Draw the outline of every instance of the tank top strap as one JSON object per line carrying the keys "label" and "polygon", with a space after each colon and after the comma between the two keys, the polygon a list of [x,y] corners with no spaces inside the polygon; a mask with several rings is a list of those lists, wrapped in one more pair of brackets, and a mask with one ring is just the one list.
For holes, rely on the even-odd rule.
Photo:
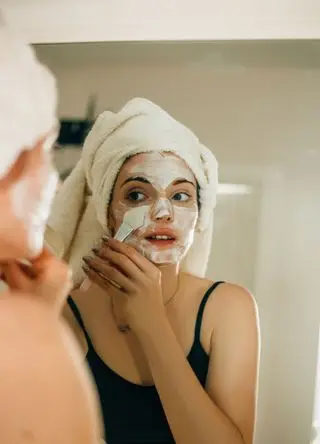
{"label": "tank top strap", "polygon": [[67,301],[67,302],[71,309],[75,317],[85,336],[87,343],[89,349],[93,349],[93,346],[90,338],[86,330],[86,328],[83,320],[79,310],[77,306],[71,297],[72,296],[68,296]]}
{"label": "tank top strap", "polygon": [[199,306],[199,307],[196,320],[195,329],[195,333],[194,342],[200,342],[201,329],[204,310],[207,302],[209,298],[216,288],[220,285],[224,283],[224,281],[218,281],[211,285],[203,297]]}

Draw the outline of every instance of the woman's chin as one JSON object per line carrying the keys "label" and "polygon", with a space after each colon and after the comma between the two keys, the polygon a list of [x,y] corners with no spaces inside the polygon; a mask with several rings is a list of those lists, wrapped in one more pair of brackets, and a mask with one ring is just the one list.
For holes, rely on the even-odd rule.
{"label": "woman's chin", "polygon": [[180,263],[184,255],[184,248],[183,248],[175,242],[161,241],[156,242],[156,241],[151,242],[145,239],[130,238],[125,242],[132,246],[141,254],[147,259],[155,265],[159,267],[169,266],[176,265]]}
{"label": "woman's chin", "polygon": [[180,256],[179,252],[171,250],[170,249],[166,250],[165,249],[163,250],[153,251],[148,254],[145,255],[151,262],[158,266],[164,266],[175,265],[179,263],[180,261]]}

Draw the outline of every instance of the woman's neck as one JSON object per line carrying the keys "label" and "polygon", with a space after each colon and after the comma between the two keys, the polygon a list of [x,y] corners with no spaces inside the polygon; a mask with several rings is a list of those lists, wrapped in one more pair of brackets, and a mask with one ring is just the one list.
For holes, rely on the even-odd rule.
{"label": "woman's neck", "polygon": [[179,285],[179,264],[168,264],[159,266],[161,273],[161,280],[163,300],[164,304],[168,303],[175,295],[177,293]]}

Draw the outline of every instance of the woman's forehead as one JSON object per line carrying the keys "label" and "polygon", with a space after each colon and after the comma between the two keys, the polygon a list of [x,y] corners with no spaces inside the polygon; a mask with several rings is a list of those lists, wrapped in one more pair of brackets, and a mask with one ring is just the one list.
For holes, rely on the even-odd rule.
{"label": "woman's forehead", "polygon": [[177,179],[185,179],[196,184],[196,180],[192,172],[184,160],[173,153],[165,152],[152,152],[150,153],[142,153],[131,157],[123,166],[120,172],[119,176],[124,179],[133,175],[149,175],[161,177],[165,175],[172,178],[172,180]]}

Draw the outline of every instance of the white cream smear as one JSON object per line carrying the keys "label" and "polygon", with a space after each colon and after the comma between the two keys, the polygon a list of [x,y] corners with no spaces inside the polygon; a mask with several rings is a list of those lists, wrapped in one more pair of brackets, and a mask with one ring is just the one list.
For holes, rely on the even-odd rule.
{"label": "white cream smear", "polygon": [[56,188],[58,181],[58,176],[56,172],[53,168],[48,172],[47,166],[38,172],[38,185],[36,190],[31,180],[26,179],[21,180],[12,188],[11,196],[12,208],[16,217],[23,222],[28,238],[28,244],[31,256],[37,256],[41,251],[43,247],[45,229],[47,220],[49,216],[52,201],[54,197]]}
{"label": "white cream smear", "polygon": [[182,160],[176,156],[168,153],[161,154],[163,153],[152,152],[143,155],[147,158],[143,162],[139,163],[132,167],[131,172],[134,175],[141,175],[150,181],[150,182],[157,190],[164,190],[174,181],[178,179],[184,179],[194,183],[194,177],[192,172]]}
{"label": "white cream smear", "polygon": [[[185,180],[195,184],[194,176],[191,171],[183,161],[174,155],[157,153],[148,153],[144,155],[144,160],[132,166],[128,173],[133,177],[142,177],[149,181],[156,190],[158,194],[156,199],[149,206],[144,203],[145,213],[144,224],[127,238],[126,243],[130,244],[152,262],[156,264],[175,264],[180,262],[186,254],[193,241],[195,228],[198,217],[198,208],[196,200],[192,206],[184,206],[183,202],[174,200],[166,196],[167,188],[174,182],[178,180]],[[148,233],[159,228],[159,225],[176,233],[177,237],[174,243],[166,247],[153,244],[143,237]],[[123,216],[130,209],[130,205],[121,202],[121,212]],[[184,193],[178,189],[174,193],[178,192]]]}

